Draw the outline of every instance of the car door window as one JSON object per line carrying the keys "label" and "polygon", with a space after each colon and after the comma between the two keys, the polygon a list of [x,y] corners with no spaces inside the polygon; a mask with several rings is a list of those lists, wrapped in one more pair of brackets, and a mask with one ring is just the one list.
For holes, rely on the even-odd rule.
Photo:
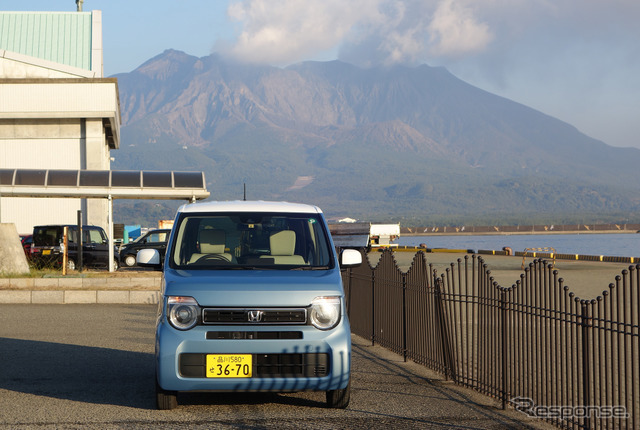
{"label": "car door window", "polygon": [[146,240],[146,241],[150,243],[161,242],[165,240],[163,239],[161,239],[160,235],[162,235],[159,233],[151,233]]}
{"label": "car door window", "polygon": [[89,240],[91,244],[103,244],[103,237],[101,231],[97,230],[90,230]]}

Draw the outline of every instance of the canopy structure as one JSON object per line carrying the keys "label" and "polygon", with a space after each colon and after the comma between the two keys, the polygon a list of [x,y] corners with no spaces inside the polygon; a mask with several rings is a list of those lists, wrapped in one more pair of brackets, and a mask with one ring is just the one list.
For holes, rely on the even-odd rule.
{"label": "canopy structure", "polygon": [[0,197],[18,197],[43,198],[47,197],[68,198],[103,198],[109,200],[108,211],[108,222],[110,258],[110,271],[113,271],[113,199],[154,199],[187,200],[191,202],[209,197],[203,172],[143,171],[81,170],[2,169],[0,170]]}
{"label": "canopy structure", "polygon": [[27,169],[0,169],[0,194],[4,197],[48,197],[89,198],[138,199],[183,199],[193,201],[207,198],[210,194],[206,189],[204,172],[141,171],[81,170],[49,170]]}

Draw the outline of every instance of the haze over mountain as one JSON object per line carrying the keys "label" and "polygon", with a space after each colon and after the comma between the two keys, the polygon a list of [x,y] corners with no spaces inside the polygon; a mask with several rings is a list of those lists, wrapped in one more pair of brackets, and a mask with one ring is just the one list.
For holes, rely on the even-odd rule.
{"label": "haze over mountain", "polygon": [[[130,73],[118,75],[122,117],[121,148],[114,155],[113,169],[174,170],[204,170],[212,200],[242,199],[244,182],[250,199],[285,200],[318,204],[328,216],[347,216],[368,220],[396,220],[411,224],[437,223],[442,224],[483,223],[584,222],[637,220],[639,205],[637,171],[640,164],[640,149],[614,148],[581,133],[572,126],[537,111],[466,84],[442,68],[400,66],[364,69],[340,62],[306,62],[283,68],[231,63],[216,55],[199,58],[169,49]],[[134,204],[140,212],[142,203],[119,202],[115,213],[128,222],[135,222]],[[152,213],[150,217],[172,217],[174,204],[165,212]]]}

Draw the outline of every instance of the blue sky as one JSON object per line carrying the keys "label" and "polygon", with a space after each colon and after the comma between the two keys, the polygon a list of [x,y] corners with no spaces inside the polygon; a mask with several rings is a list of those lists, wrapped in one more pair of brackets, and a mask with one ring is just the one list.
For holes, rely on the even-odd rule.
{"label": "blue sky", "polygon": [[[395,64],[444,66],[456,76],[478,87],[529,106],[574,125],[581,131],[610,145],[640,147],[640,0],[242,0],[84,0],[84,11],[102,10],[105,71],[106,76],[131,70],[170,47],[200,57],[216,52],[244,61],[282,66],[306,60],[341,60],[364,67]],[[0,0],[0,10],[39,10],[76,11],[76,0]]]}

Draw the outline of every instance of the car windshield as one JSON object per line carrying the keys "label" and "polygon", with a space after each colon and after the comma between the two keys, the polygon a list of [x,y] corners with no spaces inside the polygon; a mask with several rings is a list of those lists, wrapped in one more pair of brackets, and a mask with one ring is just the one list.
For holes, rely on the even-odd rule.
{"label": "car windshield", "polygon": [[171,251],[170,266],[177,269],[296,269],[300,270],[327,269],[333,266],[332,252],[329,245],[328,233],[324,229],[322,219],[316,214],[288,214],[252,213],[196,214],[188,213],[182,214],[176,224],[176,235]]}

